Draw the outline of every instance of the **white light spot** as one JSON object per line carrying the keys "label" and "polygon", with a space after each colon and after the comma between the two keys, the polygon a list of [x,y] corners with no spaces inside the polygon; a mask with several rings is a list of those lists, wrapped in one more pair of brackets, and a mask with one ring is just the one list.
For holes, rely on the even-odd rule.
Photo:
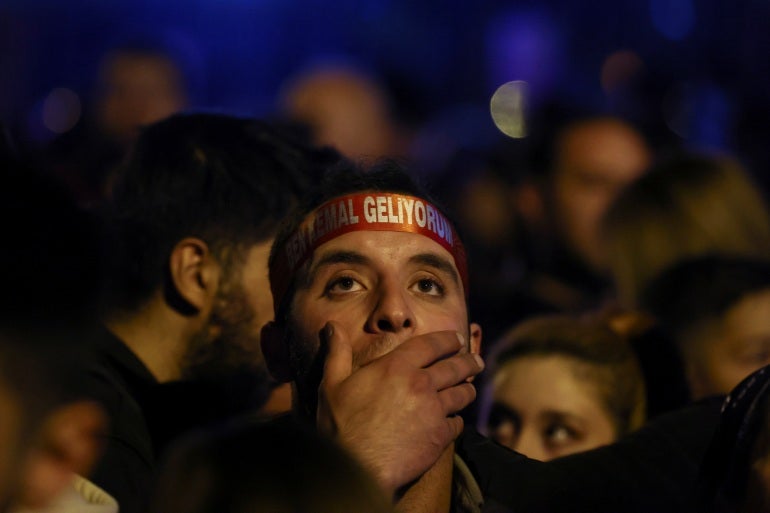
{"label": "white light spot", "polygon": [[526,111],[528,96],[528,86],[526,82],[522,81],[511,81],[499,87],[493,95],[490,104],[490,108],[492,119],[499,130],[506,135],[513,138],[523,138],[527,136]]}

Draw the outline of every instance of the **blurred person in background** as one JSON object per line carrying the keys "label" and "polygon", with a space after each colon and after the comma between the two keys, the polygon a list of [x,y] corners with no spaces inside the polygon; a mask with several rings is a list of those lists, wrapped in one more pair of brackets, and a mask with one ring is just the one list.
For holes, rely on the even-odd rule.
{"label": "blurred person in background", "polygon": [[[674,155],[662,160],[621,194],[610,208],[602,223],[616,295],[616,306],[625,309],[639,308],[642,293],[655,276],[681,261],[705,255],[770,259],[770,216],[763,198],[739,163],[730,157],[685,154]],[[679,335],[661,327],[653,327],[646,336],[636,339],[634,345],[642,365],[648,387],[648,402],[650,415],[684,404],[692,399],[692,376],[686,375],[684,358],[689,358],[681,351]],[[688,296],[685,289],[672,291],[673,297],[692,302],[695,312],[700,304],[700,295]],[[656,312],[661,313],[661,305],[669,305],[673,311],[688,312],[685,305],[676,305],[658,296],[659,305],[647,305]],[[679,325],[687,323],[665,315],[665,319]],[[703,305],[716,314],[713,306]],[[710,291],[704,291],[702,296],[709,297]],[[730,390],[722,387],[721,394]]]}
{"label": "blurred person in background", "polygon": [[268,283],[267,258],[278,223],[325,165],[338,160],[334,152],[319,152],[272,125],[254,120],[211,114],[176,115],[145,128],[121,169],[104,216],[110,238],[110,267],[107,277],[108,306],[89,363],[80,376],[84,393],[103,404],[112,422],[105,453],[93,475],[93,480],[117,498],[124,513],[144,511],[153,481],[156,459],[166,443],[187,429],[215,423],[238,413],[257,412],[265,403],[276,385],[268,377],[259,345],[260,329],[272,316],[272,299]]}
{"label": "blurred person in background", "polygon": [[738,162],[731,158],[684,154],[663,161],[633,184],[614,202],[603,221],[604,235],[609,256],[609,264],[620,304],[630,308],[637,306],[645,286],[658,273],[684,259],[708,254],[752,257],[762,259],[770,259],[770,215],[764,200],[747,173]]}
{"label": "blurred person in background", "polygon": [[462,183],[452,197],[461,227],[468,232],[471,272],[477,279],[473,283],[471,309],[492,341],[484,350],[490,352],[507,328],[532,315],[552,313],[576,313],[601,307],[612,295],[601,229],[602,218],[612,202],[623,189],[645,172],[652,158],[650,149],[638,129],[617,116],[573,112],[566,107],[549,106],[533,114],[530,134],[527,138],[499,144],[489,155],[487,167]]}
{"label": "blurred person in background", "polygon": [[183,110],[188,105],[188,84],[182,65],[166,47],[149,42],[138,42],[117,46],[105,53],[99,65],[94,95],[90,107],[92,111],[76,128],[54,141],[48,151],[47,166],[71,188],[80,202],[86,204],[97,202],[108,196],[115,169],[138,136],[141,128]]}
{"label": "blurred person in background", "polygon": [[751,373],[770,363],[770,261],[742,257],[704,256],[685,260],[667,269],[652,280],[643,296],[643,307],[655,317],[663,329],[670,334],[681,356],[692,400],[696,400],[713,395],[726,395]]}
{"label": "blurred person in background", "polygon": [[178,112],[187,105],[187,88],[184,76],[179,63],[175,62],[169,53],[164,52],[159,48],[136,46],[119,47],[108,52],[100,64],[98,79],[99,87],[96,115],[99,128],[110,139],[127,150],[139,135],[141,128]]}
{"label": "blurred person in background", "polygon": [[283,115],[294,121],[302,123],[309,128],[313,142],[318,145],[334,147],[349,159],[373,162],[379,158],[403,156],[407,153],[403,131],[394,118],[393,108],[384,87],[369,76],[353,67],[335,64],[312,66],[300,72],[283,87],[279,100],[279,109]]}
{"label": "blurred person in background", "polygon": [[544,461],[609,444],[641,426],[644,422],[645,398],[644,385],[639,367],[632,350],[624,338],[612,330],[607,323],[594,319],[564,316],[541,316],[523,322],[508,332],[496,346],[491,381],[490,397],[484,399],[491,402],[491,406],[480,424],[495,441],[531,458]]}
{"label": "blurred person in background", "polygon": [[651,150],[638,130],[623,119],[609,115],[594,115],[545,112],[537,122],[546,128],[533,130],[532,155],[533,163],[539,176],[542,206],[547,223],[545,237],[549,247],[544,260],[535,262],[526,286],[531,296],[552,311],[563,312],[578,311],[598,306],[608,296],[608,258],[602,237],[601,222],[607,210],[623,190],[646,171],[652,160]]}
{"label": "blurred person in background", "polygon": [[86,479],[101,451],[106,421],[103,410],[77,395],[76,370],[90,337],[92,318],[98,315],[101,287],[101,248],[97,222],[78,208],[63,186],[15,159],[0,135],[0,228],[7,239],[0,257],[0,283],[7,292],[0,301],[0,511],[62,513],[89,511],[96,513],[117,513],[117,501]]}
{"label": "blurred person in background", "polygon": [[175,446],[161,470],[151,513],[251,513],[264,511],[274,513],[296,513],[300,512],[331,513],[350,512],[387,513],[393,511],[390,501],[365,469],[339,445],[309,428],[287,419],[280,422],[250,424],[242,423],[192,435]]}
{"label": "blurred person in background", "polygon": [[626,309],[610,304],[601,313],[613,329],[627,340],[634,352],[641,370],[645,387],[646,405],[646,416],[649,421],[661,414],[681,409],[692,402],[690,391],[683,369],[682,357],[669,332],[663,328],[646,309]]}
{"label": "blurred person in background", "polygon": [[497,340],[507,328],[527,316],[552,310],[527,291],[526,285],[533,262],[543,258],[543,250],[536,236],[544,230],[544,215],[541,198],[526,159],[526,150],[523,141],[507,140],[498,141],[487,153],[470,152],[458,154],[437,182],[437,194],[446,200],[457,221],[469,254],[470,291],[469,302],[472,317],[478,320],[491,340]]}
{"label": "blurred person in background", "polygon": [[704,513],[761,513],[770,511],[770,366],[765,366],[743,379],[731,392],[725,401],[717,430],[702,463],[698,485],[696,489],[693,511]]}
{"label": "blurred person in background", "polygon": [[16,513],[73,513],[87,511],[98,513],[118,513],[118,504],[114,498],[90,481],[88,477],[101,453],[107,420],[100,407],[74,393],[73,371],[82,355],[83,333],[18,324],[11,328],[5,322],[0,329],[0,448],[0,511]]}

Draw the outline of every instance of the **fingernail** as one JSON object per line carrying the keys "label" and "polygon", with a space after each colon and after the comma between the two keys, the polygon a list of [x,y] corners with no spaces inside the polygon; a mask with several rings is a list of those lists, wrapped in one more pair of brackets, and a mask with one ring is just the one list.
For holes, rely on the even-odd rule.
{"label": "fingernail", "polygon": [[483,360],[480,355],[474,353],[473,355],[475,360],[481,369],[484,369],[485,365],[484,361]]}
{"label": "fingernail", "polygon": [[464,336],[460,333],[458,332],[456,333],[460,346],[463,347],[465,346],[465,341]]}

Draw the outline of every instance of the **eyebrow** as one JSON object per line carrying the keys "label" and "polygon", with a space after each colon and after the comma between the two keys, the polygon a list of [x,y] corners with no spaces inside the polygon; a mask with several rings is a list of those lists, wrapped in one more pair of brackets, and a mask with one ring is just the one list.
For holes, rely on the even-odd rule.
{"label": "eyebrow", "polygon": [[352,251],[335,251],[325,254],[316,262],[312,266],[309,270],[308,275],[308,281],[312,281],[313,278],[317,273],[319,269],[325,266],[341,263],[360,265],[365,265],[370,263],[370,259],[362,254]]}
{"label": "eyebrow", "polygon": [[542,412],[539,417],[546,422],[551,422],[555,421],[572,423],[576,425],[578,428],[585,429],[585,420],[579,416],[572,413],[560,410],[549,409]]}
{"label": "eyebrow", "polygon": [[413,264],[417,264],[432,267],[450,276],[456,285],[459,285],[459,277],[454,265],[447,259],[433,253],[421,253],[410,257],[409,262]]}

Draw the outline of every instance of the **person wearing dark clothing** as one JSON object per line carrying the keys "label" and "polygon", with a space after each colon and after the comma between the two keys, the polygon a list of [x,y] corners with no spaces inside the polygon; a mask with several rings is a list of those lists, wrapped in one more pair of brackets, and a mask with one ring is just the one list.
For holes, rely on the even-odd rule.
{"label": "person wearing dark clothing", "polygon": [[724,404],[717,430],[704,459],[696,491],[696,511],[703,513],[731,513],[742,512],[753,513],[766,512],[770,507],[770,475],[767,464],[770,453],[770,437],[768,433],[770,405],[770,366],[765,366],[744,379],[730,394]]}
{"label": "person wearing dark clothing", "polygon": [[485,496],[509,508],[514,513],[604,512],[677,513],[689,510],[700,464],[718,422],[723,397],[714,397],[699,402],[681,410],[660,416],[614,444],[547,462],[532,460],[501,446],[472,430],[466,430],[458,440],[456,450],[468,465]]}
{"label": "person wearing dark clothing", "polygon": [[152,486],[156,457],[143,409],[144,405],[158,382],[148,369],[124,343],[104,328],[96,337],[91,357],[85,366],[78,384],[81,394],[97,401],[103,406],[110,420],[110,432],[106,434],[105,452],[91,475],[92,481],[118,498],[121,511],[143,511],[147,505],[146,493]]}
{"label": "person wearing dark clothing", "polygon": [[682,260],[666,269],[650,281],[642,298],[642,304],[659,322],[662,330],[669,334],[673,351],[679,352],[682,371],[693,400],[717,394],[727,394],[752,372],[770,363],[768,344],[770,336],[770,263],[767,259],[711,254]]}
{"label": "person wearing dark clothing", "polygon": [[547,249],[542,257],[532,262],[530,272],[525,285],[530,294],[556,311],[572,313],[599,306],[609,298],[611,284],[609,280],[608,257],[603,241],[602,220],[611,204],[624,189],[645,173],[651,159],[651,150],[639,131],[625,120],[609,115],[568,112],[557,108],[558,114],[542,119],[543,127],[533,131],[533,161],[538,170],[542,203],[548,227],[545,234]]}
{"label": "person wearing dark clothing", "polygon": [[392,513],[390,501],[363,467],[341,447],[290,414],[265,422],[255,422],[250,419],[240,419],[218,429],[198,431],[187,436],[176,444],[161,468],[158,484],[150,513],[198,513],[257,512],[261,511],[331,513],[350,512],[373,513]]}
{"label": "person wearing dark clothing", "polygon": [[53,141],[43,154],[45,168],[64,182],[81,204],[91,206],[109,197],[115,171],[135,141],[142,127],[183,110],[188,104],[189,88],[184,71],[184,66],[172,48],[154,41],[128,41],[107,51],[100,62],[93,101],[87,108],[82,121]]}
{"label": "person wearing dark clothing", "polygon": [[[188,429],[216,420],[208,416],[207,396],[189,397],[200,393],[199,383],[214,379],[228,382],[234,372],[250,372],[258,382],[266,376],[259,345],[259,330],[272,313],[272,300],[267,280],[267,257],[278,222],[323,166],[336,161],[336,153],[309,148],[284,129],[269,123],[214,114],[176,115],[145,128],[119,173],[104,216],[110,258],[105,289],[108,295],[102,335],[88,367],[83,373],[85,389],[104,406],[112,420],[105,453],[95,477],[118,500],[122,513],[142,512],[152,489],[155,464],[167,441]],[[198,383],[189,387],[170,384],[185,381]]]}
{"label": "person wearing dark clothing", "polygon": [[484,501],[473,478],[455,458],[452,443],[462,429],[462,419],[455,414],[473,400],[475,392],[468,380],[484,368],[480,358],[481,328],[469,320],[467,307],[468,277],[465,249],[453,225],[399,163],[385,162],[368,169],[341,165],[286,218],[271,250],[269,276],[274,299],[274,320],[263,328],[261,341],[266,362],[277,380],[293,381],[295,413],[341,443],[363,464],[393,501],[396,512],[484,512]]}
{"label": "person wearing dark clothing", "polygon": [[78,376],[76,369],[90,339],[91,323],[99,309],[101,272],[97,225],[92,216],[77,207],[62,185],[18,157],[11,140],[6,138],[0,122],[0,230],[4,238],[0,259],[0,282],[6,292],[0,300],[0,512],[55,511],[65,497],[74,511],[117,512],[117,502],[87,480],[100,451],[99,434],[106,426],[105,416],[96,404],[82,399],[75,386]]}
{"label": "person wearing dark clothing", "polygon": [[656,324],[644,327],[637,332],[628,333],[628,337],[640,364],[645,384],[647,403],[646,418],[651,419],[665,413],[679,409],[692,402],[690,391],[684,374],[682,358],[669,334]]}

